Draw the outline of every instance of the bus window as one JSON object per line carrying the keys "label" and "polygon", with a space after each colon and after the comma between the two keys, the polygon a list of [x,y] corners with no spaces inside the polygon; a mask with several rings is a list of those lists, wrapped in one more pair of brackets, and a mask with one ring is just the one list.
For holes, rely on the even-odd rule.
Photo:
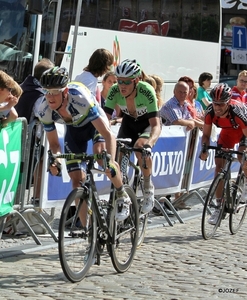
{"label": "bus window", "polygon": [[0,3],[1,10],[0,11],[0,69],[6,72],[16,80],[21,83],[24,79],[23,74],[31,73],[32,67],[32,54],[34,45],[33,41],[34,37],[35,24],[34,15],[32,18],[26,11],[26,1],[21,0],[13,2],[8,0],[1,0]]}

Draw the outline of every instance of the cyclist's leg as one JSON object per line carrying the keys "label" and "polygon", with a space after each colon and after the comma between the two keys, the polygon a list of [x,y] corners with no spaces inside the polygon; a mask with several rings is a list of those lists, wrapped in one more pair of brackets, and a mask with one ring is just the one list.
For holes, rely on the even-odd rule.
{"label": "cyclist's leg", "polygon": [[[90,122],[88,125],[82,127],[76,128],[77,127],[67,126],[65,138],[64,151],[66,153],[82,153],[87,151],[87,143],[91,136],[95,132],[93,127]],[[86,177],[86,164],[79,161],[71,160],[67,160],[66,163],[67,170],[72,182],[72,187],[73,189],[77,188],[81,186],[81,182],[84,182]],[[85,227],[86,223],[87,209],[87,203],[83,201],[82,208],[79,213],[79,217],[81,222],[81,227]],[[78,199],[75,200],[76,205],[78,205]]]}
{"label": "cyclist's leg", "polygon": [[[138,152],[135,152],[136,156],[138,160],[138,163],[141,168],[143,174],[144,194],[144,200],[142,206],[142,211],[143,213],[147,213],[151,211],[153,209],[154,205],[154,187],[151,179],[152,173],[152,159],[151,155],[145,158],[145,162],[146,166],[144,168],[142,158],[142,154]],[[151,128],[149,125],[144,131],[135,142],[134,147],[138,148],[142,148],[147,142],[147,141],[150,136],[150,132]]]}
{"label": "cyclist's leg", "polygon": [[[244,182],[242,194],[241,199],[242,200],[246,201],[247,199],[247,161],[245,161],[242,166],[242,170],[244,173]],[[247,137],[243,136],[241,139],[240,143],[239,141],[239,146],[238,151],[242,152],[247,150]],[[242,161],[242,156],[240,155],[238,155],[238,159],[241,165]]]}
{"label": "cyclist's leg", "polygon": [[[115,160],[111,160],[111,164],[109,169],[107,170],[106,171],[106,176],[109,178],[116,189],[116,196],[117,198],[116,203],[117,207],[116,212],[116,220],[118,221],[122,221],[126,219],[129,215],[130,211],[129,205],[130,207],[131,200],[129,196],[125,190],[122,179],[120,169],[118,164]],[[105,142],[104,138],[100,135],[98,131],[95,131],[95,133],[93,139],[93,149],[94,153],[101,153],[102,151],[103,150],[107,148]],[[100,161],[97,162],[101,165],[103,163]]]}

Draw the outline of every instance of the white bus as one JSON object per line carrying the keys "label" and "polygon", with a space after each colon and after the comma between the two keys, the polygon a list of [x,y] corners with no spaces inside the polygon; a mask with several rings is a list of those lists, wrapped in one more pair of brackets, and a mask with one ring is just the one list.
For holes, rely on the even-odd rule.
{"label": "white bus", "polygon": [[126,58],[135,59],[139,62],[146,74],[156,74],[164,78],[164,100],[170,99],[174,85],[181,76],[189,76],[196,81],[202,72],[210,72],[213,76],[213,84],[219,81],[220,67],[221,33],[221,11],[220,0],[117,0],[50,0],[0,0],[0,68],[7,72],[20,82],[31,72],[35,62],[35,56],[52,58],[56,64],[65,66],[69,69],[72,80],[86,66],[93,51],[99,48],[106,48],[114,53],[115,65]]}

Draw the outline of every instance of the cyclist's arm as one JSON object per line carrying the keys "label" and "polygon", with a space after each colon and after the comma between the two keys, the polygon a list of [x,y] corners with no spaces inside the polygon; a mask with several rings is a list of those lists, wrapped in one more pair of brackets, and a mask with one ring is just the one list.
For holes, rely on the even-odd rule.
{"label": "cyclist's arm", "polygon": [[49,143],[49,148],[52,152],[54,154],[61,153],[61,148],[59,143],[58,134],[57,136],[57,131],[55,128],[55,130],[47,132],[46,131],[46,136]]}
{"label": "cyclist's arm", "polygon": [[[210,137],[212,128],[212,124],[204,124],[203,128],[203,132],[202,141],[201,140],[202,145],[204,145],[209,146],[210,144]],[[208,156],[208,152],[201,152],[200,155],[200,159],[202,160],[206,160]]]}
{"label": "cyclist's arm", "polygon": [[[55,130],[47,132],[46,131],[46,136],[49,143],[49,148],[53,154],[56,154],[61,153],[61,148],[59,143],[58,134],[57,136],[57,131],[55,128]],[[53,165],[50,165],[49,168],[50,172],[53,176],[57,176],[60,171],[62,171],[58,169],[57,166]],[[55,159],[59,162],[60,162],[59,159]]]}
{"label": "cyclist's arm", "polygon": [[105,142],[107,153],[111,154],[111,156],[114,160],[115,156],[116,150],[116,141],[114,136],[110,128],[110,126],[107,126],[102,117],[100,117],[91,122],[96,129],[103,137],[105,140]]}

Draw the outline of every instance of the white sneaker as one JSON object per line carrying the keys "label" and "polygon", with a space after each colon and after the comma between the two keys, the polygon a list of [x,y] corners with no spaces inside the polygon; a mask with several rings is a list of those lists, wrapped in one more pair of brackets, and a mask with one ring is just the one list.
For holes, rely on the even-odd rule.
{"label": "white sneaker", "polygon": [[116,211],[115,218],[117,222],[119,222],[125,220],[130,214],[130,207],[131,201],[128,195],[126,194],[124,194],[124,195],[117,199],[116,202]]}
{"label": "white sneaker", "polygon": [[142,206],[142,213],[146,213],[145,214],[149,212],[153,209],[154,205],[154,186],[151,186],[149,190],[145,190],[144,193],[144,198]]}
{"label": "white sneaker", "polygon": [[208,223],[211,225],[216,225],[217,222],[219,217],[220,211],[219,209],[215,209],[215,210],[212,214],[208,220]]}

